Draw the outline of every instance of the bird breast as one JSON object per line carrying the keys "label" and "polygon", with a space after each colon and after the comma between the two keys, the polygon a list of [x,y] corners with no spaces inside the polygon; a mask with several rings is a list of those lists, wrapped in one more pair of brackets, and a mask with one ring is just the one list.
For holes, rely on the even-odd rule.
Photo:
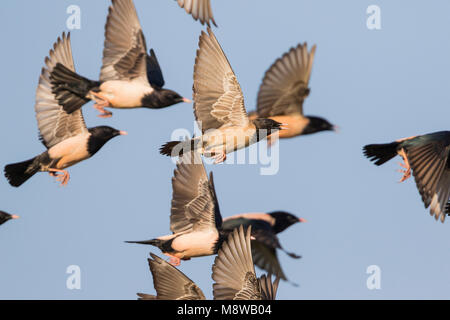
{"label": "bird breast", "polygon": [[196,231],[189,233],[181,235],[175,238],[172,243],[172,248],[177,252],[175,255],[180,258],[187,258],[194,257],[205,256],[213,254],[213,249],[215,244],[218,240],[219,236],[217,230],[203,230],[201,231]]}
{"label": "bird breast", "polygon": [[142,99],[145,95],[150,94],[154,91],[151,86],[137,79],[130,80],[132,81],[124,80],[116,80],[108,81],[104,83],[100,86],[101,95],[107,99],[110,104],[110,107],[117,108],[137,108],[142,106]]}
{"label": "bird breast", "polygon": [[216,149],[220,149],[224,150],[228,153],[244,148],[256,142],[256,130],[254,126],[250,126],[245,128],[239,127],[231,126],[229,127],[224,127],[208,132],[204,136],[203,134],[203,139],[206,151],[210,151]]}
{"label": "bird breast", "polygon": [[59,143],[48,150],[49,155],[51,159],[59,159],[56,165],[55,169],[64,169],[90,157],[87,147],[87,143],[91,133],[84,133],[79,135],[69,138]]}
{"label": "bird breast", "polygon": [[289,138],[297,136],[302,134],[304,130],[307,126],[309,122],[308,118],[307,118],[300,114],[294,114],[290,115],[274,116],[269,118],[283,124],[287,124],[287,129],[281,130],[279,132],[279,138]]}

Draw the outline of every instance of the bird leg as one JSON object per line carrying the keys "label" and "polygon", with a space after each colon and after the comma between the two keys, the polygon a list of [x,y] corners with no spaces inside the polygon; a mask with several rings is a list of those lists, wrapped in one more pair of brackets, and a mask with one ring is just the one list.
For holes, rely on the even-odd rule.
{"label": "bird leg", "polygon": [[91,94],[95,101],[95,103],[93,107],[101,113],[97,116],[103,118],[108,118],[112,116],[112,112],[108,111],[103,108],[108,107],[110,106],[110,105],[109,101],[99,93],[91,92]]}
{"label": "bird leg", "polygon": [[403,148],[399,151],[399,155],[403,158],[404,163],[401,163],[400,161],[399,165],[404,169],[400,169],[397,171],[404,174],[399,182],[402,182],[408,179],[411,175],[411,168],[406,154],[404,148]]}
{"label": "bird leg", "polygon": [[218,164],[223,162],[225,161],[227,157],[225,152],[220,152],[222,153],[215,153],[214,152],[213,157],[215,160],[214,164]]}
{"label": "bird leg", "polygon": [[68,183],[70,179],[70,175],[67,171],[63,170],[53,169],[54,168],[49,168],[48,170],[50,175],[54,177],[56,177],[56,181],[61,182],[61,186],[66,186]]}
{"label": "bird leg", "polygon": [[173,266],[179,266],[181,263],[181,259],[175,256],[168,253],[163,253],[170,258],[169,261],[169,263]]}

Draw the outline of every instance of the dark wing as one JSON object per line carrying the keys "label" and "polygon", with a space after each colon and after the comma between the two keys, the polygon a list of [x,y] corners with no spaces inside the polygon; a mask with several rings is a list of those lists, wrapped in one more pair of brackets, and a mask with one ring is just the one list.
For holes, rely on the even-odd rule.
{"label": "dark wing", "polygon": [[296,113],[303,114],[303,102],[309,94],[309,84],[316,46],[313,46],[308,54],[307,43],[299,44],[296,48],[292,48],[274,63],[265,74],[264,78],[259,90],[257,102],[257,112],[259,117],[266,117]]}
{"label": "dark wing", "polygon": [[215,214],[215,218],[216,226],[218,229],[222,228],[223,222],[216,193],[214,183],[213,173],[211,170],[209,180],[211,193],[214,201]]}
{"label": "dark wing", "polygon": [[219,300],[261,300],[261,291],[260,284],[256,276],[252,259],[250,239],[251,231],[250,226],[245,233],[242,225],[238,229],[234,229],[229,235],[227,240],[222,245],[214,262],[212,277],[215,282],[213,285],[213,291],[214,299]]}
{"label": "dark wing", "polygon": [[70,33],[66,36],[64,32],[61,38],[58,38],[48,56],[45,60],[46,67],[42,69],[36,94],[35,112],[41,139],[45,146],[49,148],[71,137],[81,134],[88,133],[81,110],[78,110],[70,114],[66,113],[61,105],[60,106],[52,91],[50,74],[57,63],[60,63],[72,71],[75,71],[73,62],[70,38]]}
{"label": "dark wing", "polygon": [[213,13],[211,7],[210,0],[177,0],[180,7],[185,9],[188,14],[191,14],[195,21],[200,20],[201,24],[207,24],[210,28],[210,20],[217,28],[217,24],[214,20]]}
{"label": "dark wing", "polygon": [[233,126],[246,127],[249,121],[244,104],[244,99],[242,91],[235,75],[219,43],[210,28],[208,28],[208,34],[202,31],[199,41],[199,47],[194,68],[194,83],[193,87],[194,95],[194,111],[196,119],[203,133],[210,129],[217,129],[223,126]]}
{"label": "dark wing", "polygon": [[276,250],[272,247],[268,246],[263,243],[253,240],[252,243],[252,253],[254,264],[260,268],[266,271],[279,277],[284,280],[288,280],[287,279],[281,267],[280,263],[278,259]]}
{"label": "dark wing", "polygon": [[263,275],[258,279],[260,283],[262,295],[262,300],[275,300],[280,279],[278,276],[272,284],[272,275],[270,274],[268,275]]}
{"label": "dark wing", "polygon": [[176,268],[154,254],[150,253],[152,259],[148,259],[150,270],[153,276],[154,287],[157,293],[156,299],[161,300],[207,300],[199,287],[183,273]]}
{"label": "dark wing", "polygon": [[[440,133],[419,137],[405,143],[407,156],[412,169],[416,184],[423,201],[426,208],[430,207],[430,214],[434,215],[435,219],[444,222],[446,214],[446,205],[450,196],[450,173],[449,162],[450,142],[446,136]],[[429,140],[421,143],[424,140]]]}
{"label": "dark wing", "polygon": [[147,55],[146,61],[147,67],[147,77],[150,84],[155,87],[161,88],[163,87],[165,83],[161,69],[158,61],[153,49],[150,50],[150,55]]}
{"label": "dark wing", "polygon": [[103,63],[100,75],[100,81],[103,82],[113,80],[130,80],[136,78],[145,83],[148,83],[146,65],[147,50],[145,38],[132,0],[113,0],[109,10],[107,21],[105,27],[105,38],[103,56]]}
{"label": "dark wing", "polygon": [[179,160],[172,181],[173,192],[171,214],[170,219],[171,231],[174,233],[181,233],[189,231],[201,229],[216,228],[216,215],[215,204],[206,172],[201,157],[197,152],[183,154]]}

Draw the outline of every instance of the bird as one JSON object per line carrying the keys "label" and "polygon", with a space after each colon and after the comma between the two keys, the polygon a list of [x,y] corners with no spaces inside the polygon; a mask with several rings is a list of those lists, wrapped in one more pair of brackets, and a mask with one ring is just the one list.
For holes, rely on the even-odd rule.
{"label": "bird", "polygon": [[206,23],[209,28],[211,22],[217,27],[213,14],[211,6],[210,0],[177,0],[179,6],[185,9],[186,13],[191,14],[195,21],[199,20],[203,26]]}
{"label": "bird", "polygon": [[151,258],[148,259],[149,267],[153,277],[153,282],[157,295],[152,295],[141,293],[137,294],[140,300],[206,300],[206,299],[201,289],[190,279],[182,272],[161,258],[154,254],[150,253]]}
{"label": "bird", "polygon": [[403,175],[399,182],[407,180],[411,175],[411,170],[414,177],[417,188],[422,198],[425,208],[430,208],[430,215],[444,223],[446,215],[450,214],[448,202],[450,195],[450,161],[449,157],[450,149],[450,131],[441,131],[437,132],[400,139],[386,144],[371,144],[363,147],[363,154],[378,167],[398,155],[403,159],[403,163],[400,163],[401,169],[399,170]]}
{"label": "bird", "polygon": [[193,257],[206,256],[215,254],[220,246],[225,235],[221,232],[222,220],[221,215],[216,204],[215,192],[212,183],[212,173],[211,171],[209,181],[201,158],[199,154],[190,152],[185,154],[178,160],[172,181],[173,194],[172,199],[170,221],[170,228],[173,234],[164,236],[149,240],[143,241],[125,241],[128,243],[134,243],[152,245],[158,247],[166,256],[170,257],[170,263],[176,266],[180,265],[181,260],[189,260]]}
{"label": "bird", "polygon": [[241,225],[228,234],[228,238],[222,245],[215,259],[212,269],[212,279],[214,280],[213,289],[213,295],[215,300],[275,300],[279,281],[278,277],[273,284],[271,280],[272,276],[263,276],[257,279],[252,258],[251,243],[251,234],[252,226],[247,227],[244,231],[244,226]]}
{"label": "bird", "polygon": [[5,223],[10,220],[14,219],[18,219],[20,217],[16,215],[12,215],[6,212],[2,211],[0,211],[0,225],[4,224]]}
{"label": "bird", "polygon": [[[279,138],[284,139],[304,135],[312,134],[323,131],[338,131],[338,127],[332,124],[327,120],[321,117],[315,116],[305,116],[303,110],[303,103],[310,93],[309,83],[316,49],[316,44],[308,51],[307,43],[303,43],[291,48],[273,63],[267,71],[266,71],[259,89],[257,99],[257,110],[250,113],[250,119],[261,118],[269,118],[287,124],[287,129],[280,131]],[[275,142],[269,137],[268,140],[269,146]]]}
{"label": "bird", "polygon": [[[251,259],[251,253],[249,253],[248,241],[250,237],[250,233],[245,234],[242,225],[239,229],[237,228],[228,235],[224,249],[219,250],[218,255],[214,263],[212,277],[216,282],[213,286],[213,291],[214,299],[234,299],[238,300],[251,299],[256,295],[236,294],[242,288],[246,287],[248,279],[256,277]],[[151,252],[148,261],[150,269],[152,274],[154,287],[157,296],[143,293],[136,293],[140,300],[206,300],[204,293],[195,283],[182,272],[166,261]],[[258,278],[254,289],[261,300],[275,300],[278,286],[280,279],[278,276],[273,283],[271,274],[265,275],[265,274]],[[224,274],[224,269],[228,270],[229,274]],[[251,231],[251,225],[248,229]]]}
{"label": "bird", "polygon": [[260,268],[285,280],[288,280],[282,269],[277,256],[277,248],[283,251],[292,258],[297,259],[302,257],[298,255],[287,251],[280,244],[277,234],[297,223],[302,223],[307,221],[303,218],[299,218],[292,214],[284,211],[275,211],[268,213],[252,213],[238,214],[224,219],[222,227],[224,231],[230,231],[241,225],[245,227],[252,226],[252,236],[255,238],[252,241],[252,254],[254,263]]}
{"label": "bird", "polygon": [[187,151],[195,151],[207,157],[213,157],[216,163],[220,163],[226,160],[226,154],[244,148],[265,138],[269,135],[282,129],[283,124],[271,119],[260,118],[252,120],[249,119],[245,108],[243,94],[238,81],[220,45],[211,29],[207,28],[207,33],[201,32],[194,69],[194,82],[193,86],[194,98],[194,112],[197,123],[201,129],[202,135],[189,140],[181,141],[172,141],[165,144],[160,148],[160,153],[172,157],[181,155]]}
{"label": "bird", "polygon": [[100,112],[99,116],[103,118],[112,117],[112,112],[105,110],[106,107],[123,109],[140,108],[160,109],[182,102],[192,102],[174,91],[162,88],[165,83],[161,69],[153,48],[148,55],[145,38],[132,0],[112,0],[105,28],[105,38],[103,56],[103,65],[101,69],[99,81],[93,81],[79,75],[62,63],[57,64],[51,73],[52,89],[64,110],[70,114],[81,108],[86,103],[91,100],[95,101],[94,108]]}
{"label": "bird", "polygon": [[52,92],[50,82],[50,74],[57,63],[62,63],[72,70],[74,69],[70,39],[70,34],[63,33],[57,40],[45,61],[46,66],[42,69],[36,94],[35,110],[40,134],[40,138],[47,150],[38,156],[26,161],[5,166],[4,173],[10,184],[15,187],[20,186],[38,172],[47,172],[64,186],[69,182],[70,176],[66,168],[91,157],[101,149],[104,144],[114,137],[128,134],[124,131],[120,131],[107,126],[100,126],[87,129],[81,110],[78,110],[71,114],[67,114],[57,100]]}

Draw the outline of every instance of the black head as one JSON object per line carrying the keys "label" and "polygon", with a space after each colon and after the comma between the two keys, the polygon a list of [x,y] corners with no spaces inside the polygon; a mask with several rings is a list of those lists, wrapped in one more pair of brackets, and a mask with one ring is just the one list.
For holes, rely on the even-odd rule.
{"label": "black head", "polygon": [[9,214],[3,211],[0,211],[0,225],[12,219],[17,219],[20,217],[18,216]]}
{"label": "black head", "polygon": [[91,135],[88,141],[88,151],[91,156],[98,152],[102,148],[104,144],[113,138],[122,135],[126,135],[127,133],[123,131],[118,130],[108,126],[97,126],[99,127],[90,128],[89,131]]}
{"label": "black head", "polygon": [[305,222],[306,220],[299,218],[292,214],[287,212],[281,211],[275,211],[268,214],[271,216],[275,219],[275,223],[273,227],[273,229],[275,233],[279,233],[283,231],[292,225],[297,223],[300,222]]}
{"label": "black head", "polygon": [[308,124],[302,133],[303,134],[311,134],[316,133],[322,131],[336,131],[337,127],[328,122],[327,120],[319,117],[309,116],[305,117],[309,119],[309,123]]}
{"label": "black head", "polygon": [[144,96],[142,100],[142,107],[147,108],[155,109],[159,109],[167,107],[183,102],[190,102],[190,100],[183,97],[174,91],[166,89],[157,88],[150,94]]}

